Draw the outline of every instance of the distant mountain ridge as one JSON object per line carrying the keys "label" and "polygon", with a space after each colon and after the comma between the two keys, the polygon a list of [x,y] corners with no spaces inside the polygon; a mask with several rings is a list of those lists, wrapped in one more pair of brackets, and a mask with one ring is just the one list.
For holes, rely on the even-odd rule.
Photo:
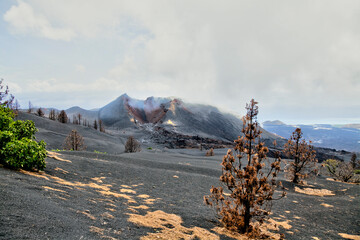
{"label": "distant mountain ridge", "polygon": [[[165,98],[149,97],[144,100],[133,99],[126,94],[123,94],[112,102],[99,109],[99,118],[103,121],[106,126],[120,129],[132,126],[135,124],[151,124],[160,125],[165,128],[182,134],[191,135],[195,135],[230,141],[231,142],[241,134],[242,124],[242,120],[231,114],[223,113],[213,106],[187,103],[177,98]],[[277,139],[278,137],[265,131],[262,138]]]}
{"label": "distant mountain ridge", "polygon": [[332,125],[326,124],[304,125],[288,125],[284,123],[279,124],[280,121],[276,120],[277,121],[267,121],[262,124],[263,128],[270,132],[271,132],[285,138],[289,138],[292,133],[297,127],[301,128],[303,133],[303,137],[307,140],[311,140],[313,145],[318,147],[333,148],[331,149],[342,150],[360,152],[360,129],[349,127],[346,126],[357,126],[357,124],[351,125],[345,125],[341,127],[337,127]]}
{"label": "distant mountain ridge", "polygon": [[[206,149],[213,148],[217,148],[232,147],[236,138],[241,134],[243,123],[240,117],[227,113],[222,112],[214,106],[188,103],[176,98],[165,98],[149,97],[144,100],[140,100],[129,97],[126,93],[108,104],[98,109],[87,110],[77,106],[66,109],[69,119],[69,123],[73,122],[73,117],[80,113],[82,117],[81,125],[82,123],[91,128],[85,128],[90,131],[97,131],[92,128],[94,120],[102,120],[106,128],[107,132],[116,136],[124,136],[135,133],[135,136],[144,144],[158,144],[167,148],[198,148],[202,146]],[[265,122],[264,127],[266,128],[261,128],[262,134],[262,140],[269,149],[269,156],[274,157],[274,151],[281,149],[286,141],[297,126],[290,126],[278,120]],[[40,121],[40,124],[45,126],[39,134],[43,134],[44,139],[50,141],[54,147],[60,144],[58,137],[54,139],[57,133],[53,133],[53,127],[58,123],[51,120],[24,113],[22,118],[29,118]],[[342,159],[348,161],[350,158],[350,153],[345,151],[336,151],[332,149],[316,147],[317,157],[320,162],[329,158]],[[287,130],[284,135],[277,132],[271,133],[266,130],[270,126]],[[333,126],[321,125],[316,125],[316,131],[328,131]],[[45,115],[53,108],[43,108]],[[273,140],[277,141],[277,149],[274,149]],[[73,126],[81,129],[85,126]],[[94,147],[96,147],[96,141],[94,141]],[[58,108],[53,110],[59,112]]]}
{"label": "distant mountain ridge", "polygon": [[[147,99],[143,100],[132,98],[125,93],[108,104],[98,109],[87,110],[77,106],[75,106],[65,110],[71,122],[76,114],[81,114],[83,119],[92,124],[96,120],[101,120],[107,128],[118,130],[125,129],[130,127],[151,125],[161,127],[169,131],[185,135],[196,136],[215,139],[232,142],[241,134],[242,126],[242,120],[237,116],[227,113],[222,112],[213,106],[207,105],[187,103],[177,98],[148,97]],[[264,139],[273,140],[280,138],[279,137],[264,130],[262,136]],[[44,109],[47,116],[49,109]]]}
{"label": "distant mountain ridge", "polygon": [[360,124],[346,124],[341,127],[343,128],[353,128],[360,129]]}
{"label": "distant mountain ridge", "polygon": [[[82,115],[82,119],[86,119],[91,126],[95,120],[101,120],[107,128],[118,130],[139,126],[156,126],[181,135],[196,136],[231,142],[241,134],[242,126],[242,120],[238,117],[232,114],[222,112],[215,107],[208,105],[187,103],[177,98],[148,97],[144,100],[132,98],[125,93],[108,104],[98,109],[87,110],[77,106],[72,107],[66,110],[70,121],[79,113]],[[309,125],[288,125],[279,120],[267,121],[263,123],[262,137],[270,147],[272,140],[277,140],[280,145],[289,138],[296,127],[300,127],[303,131],[306,140],[311,140],[314,146],[339,150],[353,151],[360,152],[360,124],[353,124],[334,126],[325,124]],[[43,109],[48,116],[49,109]]]}

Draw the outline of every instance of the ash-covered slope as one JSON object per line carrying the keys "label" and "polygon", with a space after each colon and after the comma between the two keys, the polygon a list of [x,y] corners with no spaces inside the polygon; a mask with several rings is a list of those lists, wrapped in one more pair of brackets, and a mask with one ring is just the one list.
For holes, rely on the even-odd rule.
{"label": "ash-covered slope", "polygon": [[263,128],[282,137],[289,138],[293,131],[298,127],[302,128],[303,135],[306,140],[311,140],[313,145],[319,147],[336,149],[337,150],[342,150],[360,152],[360,129],[347,127],[338,127],[331,125],[327,124],[305,125],[288,125],[279,121],[267,121],[263,123]]}
{"label": "ash-covered slope", "polygon": [[[236,116],[219,111],[216,107],[198,104],[189,104],[175,98],[160,98],[150,97],[145,100],[140,100],[134,99],[125,94],[99,110],[99,117],[104,123],[108,127],[120,129],[133,126],[136,124],[150,124],[159,126],[171,131],[187,135],[214,138],[228,141],[232,141],[237,138],[241,132],[242,126],[242,121]],[[262,137],[268,139],[277,139],[278,137],[264,130]]]}
{"label": "ash-covered slope", "polygon": [[39,131],[35,135],[37,140],[44,140],[47,144],[46,148],[49,150],[56,149],[63,149],[66,137],[70,134],[72,130],[76,130],[84,138],[84,142],[87,151],[97,151],[111,153],[113,154],[118,153],[122,153],[124,150],[124,144],[125,139],[122,139],[118,136],[111,135],[97,131],[95,129],[69,123],[64,124],[57,121],[54,121],[44,117],[40,117],[33,114],[23,112],[19,112],[19,114],[16,118],[16,120],[30,120],[34,122],[36,127]]}

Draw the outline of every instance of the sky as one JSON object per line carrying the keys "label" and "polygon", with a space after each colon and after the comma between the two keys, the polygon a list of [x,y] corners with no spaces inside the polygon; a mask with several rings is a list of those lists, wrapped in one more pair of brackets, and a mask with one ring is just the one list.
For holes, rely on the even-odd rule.
{"label": "sky", "polygon": [[259,102],[259,121],[278,119],[290,124],[328,123],[332,124],[351,123],[360,123],[360,0],[267,0],[235,1],[189,0],[180,1],[170,0],[142,0],[132,1],[110,0],[62,0],[0,0],[0,76],[23,108],[27,108],[29,100],[34,106],[64,109],[74,106],[90,109],[102,107],[124,93],[134,98],[145,99],[150,96],[165,97],[177,97],[187,102],[213,105],[224,111],[240,115],[245,114],[245,105],[253,98]]}

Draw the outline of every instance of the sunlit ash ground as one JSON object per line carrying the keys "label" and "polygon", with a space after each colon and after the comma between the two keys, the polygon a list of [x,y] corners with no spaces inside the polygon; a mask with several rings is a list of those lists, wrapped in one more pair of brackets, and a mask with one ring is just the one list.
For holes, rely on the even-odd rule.
{"label": "sunlit ash ground", "polygon": [[[84,152],[66,152],[54,153],[46,159],[47,167],[43,174],[21,171],[16,171],[0,168],[0,211],[0,239],[212,239],[232,239],[219,230],[215,212],[203,204],[203,196],[209,194],[210,185],[218,186],[221,172],[220,161],[225,150],[217,150],[214,157],[195,156],[196,150],[180,150],[164,152],[157,150],[144,150],[139,153],[115,155]],[[310,179],[307,186],[296,186],[284,180],[282,172],[279,178],[287,189],[287,197],[274,202],[270,223],[277,224],[270,229],[275,234],[284,233],[286,239],[359,239],[360,226],[359,213],[359,185],[349,184],[332,181],[325,176]]]}

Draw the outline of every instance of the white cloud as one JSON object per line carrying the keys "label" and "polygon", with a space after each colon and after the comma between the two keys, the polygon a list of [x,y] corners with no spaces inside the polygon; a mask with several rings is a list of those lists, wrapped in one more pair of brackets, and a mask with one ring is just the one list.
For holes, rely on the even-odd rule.
{"label": "white cloud", "polygon": [[45,16],[35,14],[33,8],[28,4],[22,1],[19,1],[17,6],[12,6],[4,15],[4,20],[10,24],[14,32],[24,34],[28,33],[36,35],[54,40],[60,40],[69,41],[75,36],[74,32],[70,29],[66,28],[53,27]]}
{"label": "white cloud", "polygon": [[86,71],[86,67],[85,66],[81,64],[77,64],[76,66],[75,64],[75,68],[77,72],[81,72],[82,73]]}
{"label": "white cloud", "polygon": [[[243,111],[245,102],[253,98],[260,102],[261,110],[269,117],[280,118],[285,115],[311,118],[314,114],[332,117],[336,115],[359,116],[360,88],[360,17],[360,4],[359,0],[338,1],[326,0],[314,2],[309,0],[299,1],[230,1],[223,2],[213,1],[127,1],[109,0],[105,2],[84,0],[68,1],[29,0],[28,2],[20,2],[5,14],[4,19],[17,31],[55,39],[70,40],[77,35],[79,41],[90,39],[97,43],[93,47],[101,49],[104,39],[112,39],[114,44],[121,47],[121,51],[114,51],[108,54],[116,57],[113,62],[101,67],[105,69],[100,77],[97,73],[86,85],[80,83],[74,78],[61,83],[44,84],[43,91],[56,91],[54,85],[64,91],[96,91],[100,89],[107,92],[106,96],[126,93],[135,97],[145,97],[149,95],[164,96],[177,96],[193,101],[212,104],[237,111]],[[86,73],[91,74],[92,69],[87,65]],[[80,65],[75,68],[81,72]]]}

